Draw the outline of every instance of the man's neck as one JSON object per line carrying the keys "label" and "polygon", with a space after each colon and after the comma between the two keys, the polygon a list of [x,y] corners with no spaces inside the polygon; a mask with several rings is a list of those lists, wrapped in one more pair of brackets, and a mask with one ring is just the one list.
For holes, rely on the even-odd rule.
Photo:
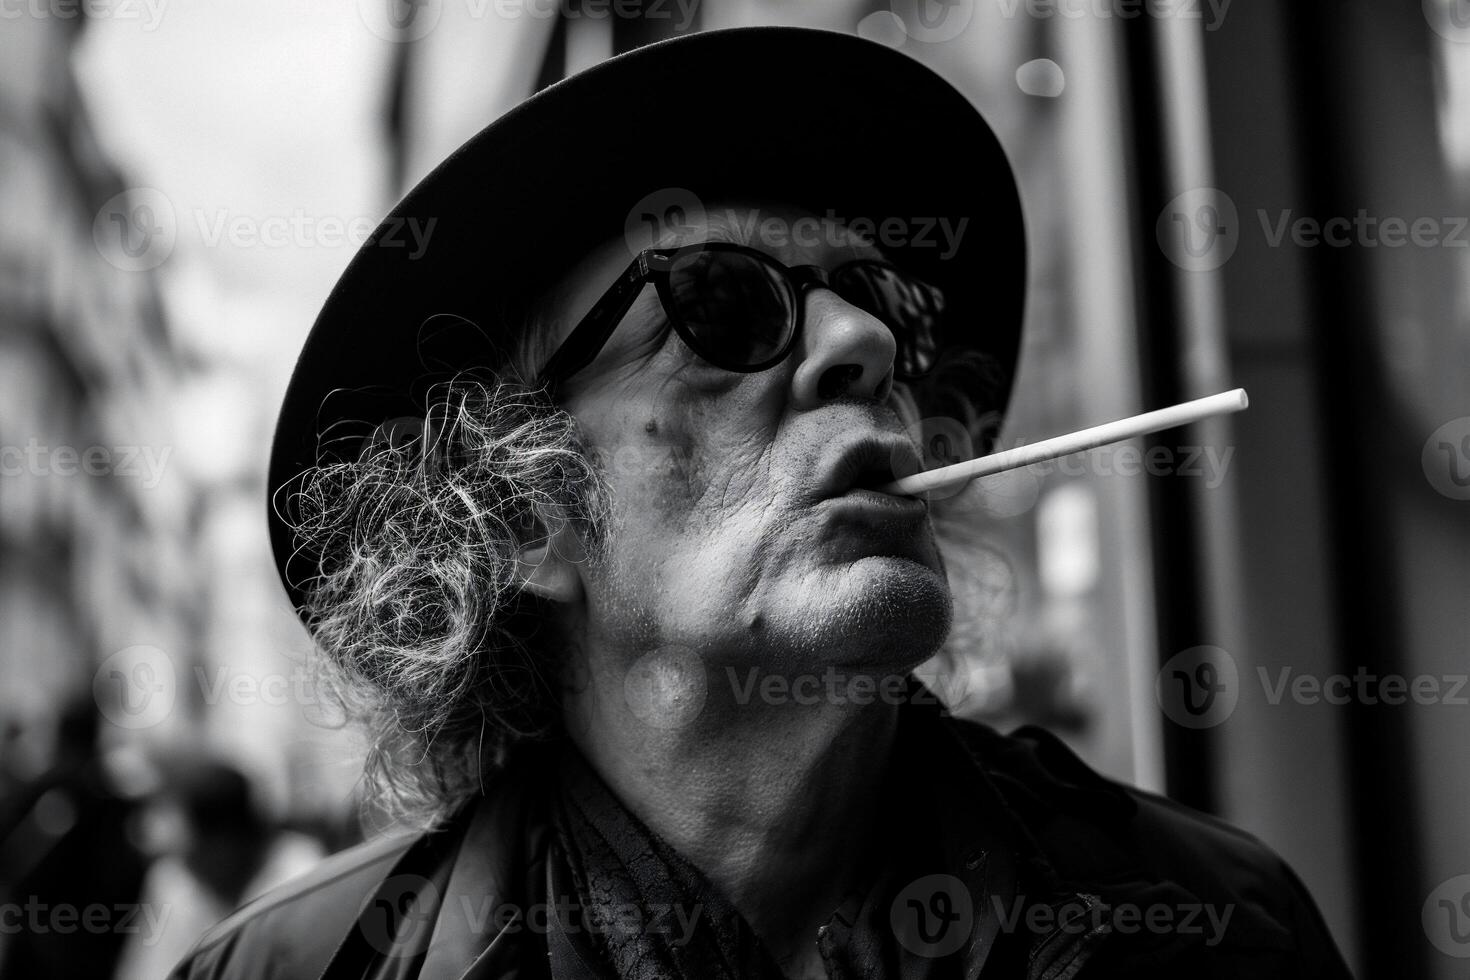
{"label": "man's neck", "polygon": [[[628,697],[623,671],[591,676],[568,700],[568,727],[575,743],[614,793],[637,817],[699,869],[744,916],[790,976],[825,976],[815,947],[816,931],[855,885],[863,864],[854,857],[868,853],[877,799],[897,730],[897,707],[878,698],[863,706],[833,698],[816,704],[768,703],[760,698],[736,698],[711,667],[703,692],[690,689],[683,697],[703,697],[702,707],[690,717],[651,714],[648,706]],[[668,698],[677,693],[664,686],[654,696]]]}

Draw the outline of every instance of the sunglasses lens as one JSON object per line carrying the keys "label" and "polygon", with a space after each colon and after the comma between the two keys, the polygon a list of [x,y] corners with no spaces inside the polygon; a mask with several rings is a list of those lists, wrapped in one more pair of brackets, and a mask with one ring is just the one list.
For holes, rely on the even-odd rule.
{"label": "sunglasses lens", "polygon": [[944,310],[944,298],[941,291],[886,264],[866,261],[845,265],[832,285],[844,299],[883,321],[894,333],[897,343],[895,371],[898,376],[911,378],[920,376],[934,366],[939,347],[939,326]]}
{"label": "sunglasses lens", "polygon": [[693,339],[699,355],[715,365],[741,370],[771,361],[791,339],[796,317],[793,297],[778,269],[752,255],[734,251],[704,250],[685,253],[672,260],[668,281],[674,311]]}

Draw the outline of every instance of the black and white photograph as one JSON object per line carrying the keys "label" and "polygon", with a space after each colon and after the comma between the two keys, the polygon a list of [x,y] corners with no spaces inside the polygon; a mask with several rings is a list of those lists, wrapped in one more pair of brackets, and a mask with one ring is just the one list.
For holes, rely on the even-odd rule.
{"label": "black and white photograph", "polygon": [[1470,970],[1470,0],[0,0],[0,978],[19,980],[1461,980]]}

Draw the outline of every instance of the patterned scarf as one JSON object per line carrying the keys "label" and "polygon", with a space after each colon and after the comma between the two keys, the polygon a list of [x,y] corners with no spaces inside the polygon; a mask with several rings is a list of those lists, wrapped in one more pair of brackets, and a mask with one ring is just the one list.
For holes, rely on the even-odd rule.
{"label": "patterned scarf", "polygon": [[[571,910],[571,928],[553,929],[548,941],[554,980],[786,980],[781,970],[746,919],[699,871],[625,808],[574,749],[563,755],[561,789],[553,809],[556,835],[547,866],[549,899]],[[866,866],[866,883],[843,902],[816,938],[831,980],[912,980],[961,976],[967,960],[976,966],[987,958],[972,946],[953,954],[927,955],[894,936],[895,899],[908,884],[967,866],[978,896],[984,893],[985,866],[1008,861],[995,841],[975,831],[977,810],[962,793],[969,762],[937,751],[910,710],[907,731],[901,722],[898,752],[909,764],[893,767],[878,804],[882,810],[872,853],[856,857]]]}
{"label": "patterned scarf", "polygon": [[562,792],[555,810],[556,840],[550,859],[553,896],[579,910],[565,936],[553,937],[553,970],[557,980],[557,950],[581,960],[579,975],[638,980],[784,980],[784,976],[744,918],[695,867],[681,857],[625,808],[574,750],[564,756]]}

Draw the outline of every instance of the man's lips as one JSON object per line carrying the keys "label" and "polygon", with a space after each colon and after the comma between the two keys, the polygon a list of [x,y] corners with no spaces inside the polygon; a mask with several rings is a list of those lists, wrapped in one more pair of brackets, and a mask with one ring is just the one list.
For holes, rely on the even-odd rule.
{"label": "man's lips", "polygon": [[850,496],[874,499],[874,502],[905,503],[922,503],[913,497],[887,494],[878,489],[898,478],[918,472],[922,467],[918,452],[911,442],[900,435],[875,433],[852,441],[840,447],[820,469],[817,478],[818,496],[822,499]]}

